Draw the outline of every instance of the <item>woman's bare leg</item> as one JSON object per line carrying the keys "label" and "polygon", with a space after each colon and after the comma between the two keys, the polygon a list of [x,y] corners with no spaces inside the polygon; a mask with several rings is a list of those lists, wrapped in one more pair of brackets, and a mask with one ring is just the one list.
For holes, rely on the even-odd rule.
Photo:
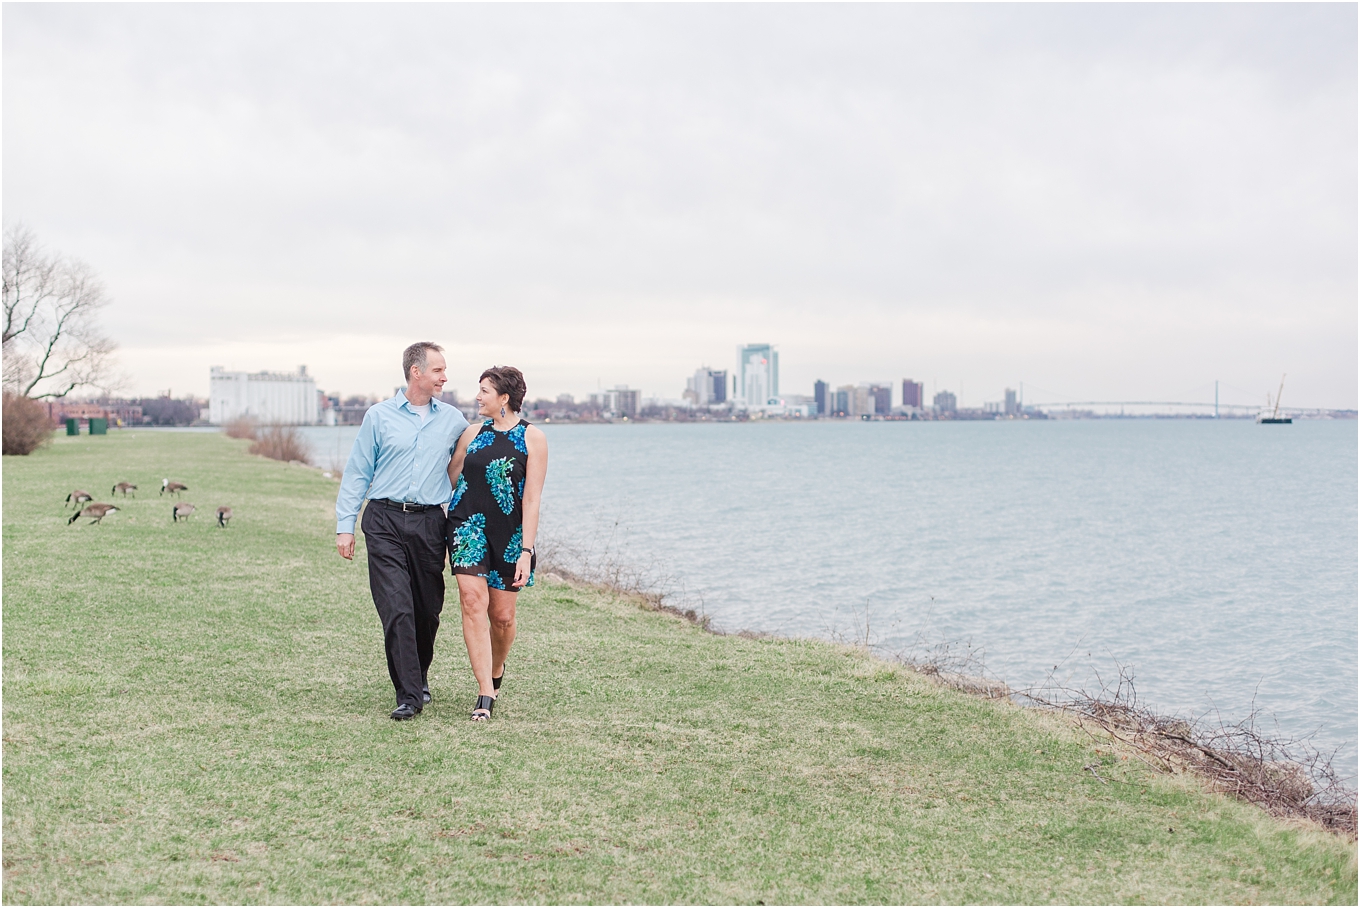
{"label": "woman's bare leg", "polygon": [[462,616],[462,631],[472,670],[477,682],[480,695],[494,697],[495,693],[492,681],[492,631],[488,616],[489,602],[486,579],[471,575],[457,574],[457,578]]}
{"label": "woman's bare leg", "polygon": [[500,677],[504,671],[504,664],[516,635],[515,611],[517,592],[489,589],[490,646],[491,650],[491,672],[493,677]]}

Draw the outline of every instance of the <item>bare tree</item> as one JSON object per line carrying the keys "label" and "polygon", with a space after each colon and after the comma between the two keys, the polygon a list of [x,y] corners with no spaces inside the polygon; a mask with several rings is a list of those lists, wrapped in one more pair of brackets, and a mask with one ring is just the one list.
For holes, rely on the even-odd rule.
{"label": "bare tree", "polygon": [[109,303],[103,284],[90,267],[81,261],[44,252],[30,230],[18,224],[5,232],[3,251],[3,381],[7,390],[34,399],[63,396],[80,386],[110,390],[114,380],[112,355],[117,346],[103,333],[97,322],[97,312]]}

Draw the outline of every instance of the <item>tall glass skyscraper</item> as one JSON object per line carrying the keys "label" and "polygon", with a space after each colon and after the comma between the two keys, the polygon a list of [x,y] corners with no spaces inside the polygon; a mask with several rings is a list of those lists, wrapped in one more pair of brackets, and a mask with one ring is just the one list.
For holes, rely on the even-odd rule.
{"label": "tall glass skyscraper", "polygon": [[778,353],[771,344],[751,344],[738,347],[737,368],[738,383],[736,401],[750,409],[760,408],[772,403],[777,403],[779,394],[778,377]]}

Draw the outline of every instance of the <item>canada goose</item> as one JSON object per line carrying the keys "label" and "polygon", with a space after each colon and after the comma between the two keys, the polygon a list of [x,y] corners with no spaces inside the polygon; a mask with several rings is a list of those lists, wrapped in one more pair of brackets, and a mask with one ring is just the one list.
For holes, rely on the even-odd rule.
{"label": "canada goose", "polygon": [[121,492],[125,498],[130,490],[134,492],[138,489],[137,485],[127,482],[119,482],[111,489],[111,494]]}
{"label": "canada goose", "polygon": [[226,506],[218,507],[216,512],[217,516],[217,522],[220,527],[226,528],[228,522],[232,516],[232,509]]}
{"label": "canada goose", "polygon": [[81,517],[89,517],[93,518],[91,524],[100,523],[104,517],[119,510],[120,509],[111,504],[99,503],[94,503],[87,506],[73,515],[68,521],[68,526]]}
{"label": "canada goose", "polygon": [[169,492],[178,496],[184,491],[188,490],[188,486],[178,482],[171,482],[168,478],[164,478],[161,490],[162,495]]}
{"label": "canada goose", "polygon": [[182,519],[187,520],[190,515],[195,511],[195,506],[190,503],[177,503],[172,508],[172,522],[177,522]]}
{"label": "canada goose", "polygon": [[78,510],[83,502],[92,501],[92,496],[88,492],[77,489],[68,494],[66,501],[67,504],[73,504]]}

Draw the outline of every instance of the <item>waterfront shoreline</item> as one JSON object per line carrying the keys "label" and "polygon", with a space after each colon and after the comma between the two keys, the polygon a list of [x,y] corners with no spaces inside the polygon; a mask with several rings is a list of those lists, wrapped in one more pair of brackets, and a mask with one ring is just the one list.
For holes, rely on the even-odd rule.
{"label": "waterfront shoreline", "polygon": [[[630,902],[634,903],[1201,902],[1321,903],[1356,899],[1355,846],[1150,770],[1057,717],[962,695],[851,648],[817,641],[717,634],[617,597],[545,581],[521,597],[520,635],[493,723],[467,722],[472,690],[453,621],[440,639],[431,680],[436,700],[415,723],[386,720],[391,694],[362,562],[339,562],[332,549],[334,484],[316,471],[245,455],[245,443],[210,434],[161,434],[144,438],[62,439],[30,458],[5,458],[5,898],[8,903],[133,902]],[[172,523],[162,498],[133,499],[103,525],[65,524],[57,491],[78,477],[162,475],[170,467],[202,508],[223,499],[237,510],[229,530],[204,521]]]}
{"label": "waterfront shoreline", "polygon": [[1078,727],[1127,756],[1135,755],[1155,771],[1171,775],[1186,774],[1205,786],[1205,790],[1249,803],[1278,818],[1312,824],[1355,841],[1357,836],[1357,794],[1353,780],[1339,776],[1329,757],[1307,743],[1272,738],[1251,719],[1231,726],[1219,718],[1217,724],[1206,724],[1205,719],[1162,716],[1138,699],[1129,679],[1121,677],[1116,684],[1097,693],[1062,689],[1014,690],[1003,680],[974,673],[983,667],[955,665],[946,658],[915,661],[881,653],[868,643],[852,644],[741,629],[733,631],[714,628],[708,616],[690,606],[669,604],[664,593],[585,578],[545,561],[544,580],[623,599],[642,609],[670,614],[712,634],[758,640],[805,640],[850,648],[868,658],[910,671],[946,689],[985,700],[1002,700],[1069,718]]}
{"label": "waterfront shoreline", "polygon": [[987,672],[1019,688],[1043,685],[1051,674],[1064,686],[1096,690],[1123,665],[1136,668],[1139,694],[1162,711],[1188,717],[1216,710],[1234,722],[1256,713],[1281,723],[1280,733],[1338,750],[1346,776],[1356,774],[1355,599],[1355,424],[1320,422],[1278,429],[1234,421],[1055,422],[913,429],[880,424],[672,428],[662,425],[563,430],[547,427],[554,469],[544,501],[543,531],[592,555],[603,554],[682,589],[722,627],[826,639],[861,638],[867,606],[875,643],[885,652],[917,656],[934,644],[950,643],[960,656],[983,650]]}

